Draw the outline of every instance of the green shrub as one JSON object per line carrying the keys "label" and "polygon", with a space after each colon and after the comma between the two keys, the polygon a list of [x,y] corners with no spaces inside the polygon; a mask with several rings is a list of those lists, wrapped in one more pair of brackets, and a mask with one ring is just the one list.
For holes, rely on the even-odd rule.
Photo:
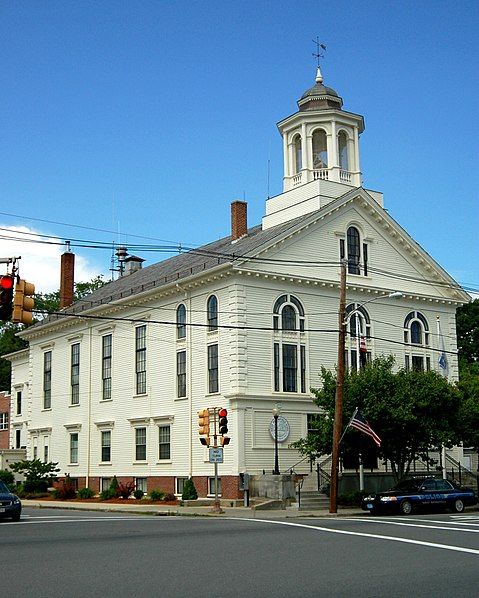
{"label": "green shrub", "polygon": [[140,489],[136,489],[133,493],[135,499],[140,500],[143,498],[144,494],[144,492]]}
{"label": "green shrub", "polygon": [[159,501],[164,499],[165,494],[166,493],[160,490],[152,490],[150,493],[150,499],[154,501]]}
{"label": "green shrub", "polygon": [[117,497],[116,492],[116,491],[111,489],[111,487],[107,489],[102,491],[101,490],[99,497],[101,501],[109,500]]}
{"label": "green shrub", "polygon": [[13,490],[15,485],[15,480],[14,476],[12,472],[7,470],[0,470],[0,480],[2,481],[8,486],[10,490]]}
{"label": "green shrub", "polygon": [[195,500],[198,498],[198,494],[193,481],[191,477],[184,483],[184,487],[182,495],[182,500]]}
{"label": "green shrub", "polygon": [[83,499],[88,499],[93,498],[94,494],[93,490],[88,487],[86,487],[78,490],[77,495],[78,498]]}
{"label": "green shrub", "polygon": [[119,486],[120,486],[118,481],[116,475],[114,475],[110,484],[109,489],[111,491],[114,493],[114,497],[118,497],[120,496],[119,491]]}
{"label": "green shrub", "polygon": [[365,492],[353,490],[354,491],[349,491],[342,494],[338,496],[338,505],[345,506],[350,506],[359,507],[362,499],[366,494]]}
{"label": "green shrub", "polygon": [[163,497],[163,501],[176,501],[176,496],[172,493],[166,493]]}

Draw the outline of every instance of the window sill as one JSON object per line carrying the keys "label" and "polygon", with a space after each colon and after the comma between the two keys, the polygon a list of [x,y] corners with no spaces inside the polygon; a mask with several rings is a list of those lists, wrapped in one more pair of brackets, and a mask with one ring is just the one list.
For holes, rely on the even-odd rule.
{"label": "window sill", "polygon": [[132,465],[136,466],[135,465],[141,466],[142,465],[148,465],[148,461],[146,460],[135,460],[137,461],[133,461],[132,464]]}
{"label": "window sill", "polygon": [[79,463],[71,463],[67,464],[67,467],[78,467],[79,465]]}
{"label": "window sill", "polygon": [[205,397],[213,396],[217,396],[221,394],[220,391],[214,391],[216,392],[211,392],[205,393]]}
{"label": "window sill", "polygon": [[172,460],[170,459],[167,459],[163,460],[158,460],[156,463],[156,465],[167,464],[172,464]]}
{"label": "window sill", "polygon": [[80,407],[80,403],[76,403],[74,404],[69,404],[69,407]]}
{"label": "window sill", "polygon": [[113,463],[111,461],[109,462],[101,462],[97,465],[102,466],[112,466]]}
{"label": "window sill", "polygon": [[148,393],[140,393],[138,394],[134,394],[133,397],[134,399],[139,398],[148,398]]}
{"label": "window sill", "polygon": [[183,396],[181,397],[177,397],[173,400],[177,401],[186,400],[188,399],[188,396]]}
{"label": "window sill", "polygon": [[114,400],[111,398],[107,399],[99,399],[101,400],[98,402],[102,403],[106,403],[111,402]]}
{"label": "window sill", "polygon": [[47,412],[52,411],[52,408],[50,407],[48,408],[44,408],[40,411],[44,412]]}

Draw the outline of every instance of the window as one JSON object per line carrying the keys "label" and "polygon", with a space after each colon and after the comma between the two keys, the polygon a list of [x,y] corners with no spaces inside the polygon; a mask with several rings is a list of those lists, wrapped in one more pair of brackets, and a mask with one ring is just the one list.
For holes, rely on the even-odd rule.
{"label": "window", "polygon": [[179,477],[175,478],[175,494],[178,495],[182,495],[184,490],[184,486],[186,482],[189,479],[186,477]]}
{"label": "window", "polygon": [[137,327],[135,330],[136,350],[136,394],[146,394],[146,325]]}
{"label": "window", "polygon": [[79,434],[77,433],[71,433],[70,436],[70,463],[73,464],[77,464],[78,462],[78,448]]}
{"label": "window", "polygon": [[338,147],[339,163],[341,170],[348,171],[349,169],[348,144],[348,140],[347,135],[345,131],[340,131],[338,135]]}
{"label": "window", "polygon": [[111,484],[112,478],[108,477],[102,477],[100,481],[100,491],[102,492],[109,489]]}
{"label": "window", "polygon": [[[208,494],[211,495],[215,495],[215,478],[213,477],[209,477],[208,480]],[[221,496],[222,492],[221,478],[218,478],[218,496]]]}
{"label": "window", "polygon": [[307,414],[307,434],[310,435],[318,434],[319,432],[318,427],[317,429],[317,424],[319,421],[319,415],[317,414]]}
{"label": "window", "polygon": [[429,345],[429,326],[426,318],[421,312],[413,311],[406,316],[404,324],[404,341],[406,345],[405,354],[405,366],[406,370],[412,369],[414,371],[430,371],[430,356],[428,351]]}
{"label": "window", "polygon": [[159,426],[159,460],[167,460],[171,458],[170,441],[170,428],[169,424],[164,426]]}
{"label": "window", "polygon": [[[368,345],[370,344],[371,328],[370,317],[366,309],[358,303],[352,303],[347,306],[346,311],[347,333],[345,351],[345,363],[348,368],[355,371],[365,366],[371,359],[371,351]],[[358,350],[359,352],[359,363],[358,360]]]}
{"label": "window", "polygon": [[296,135],[293,140],[294,152],[294,168],[295,170],[294,174],[298,174],[302,169],[302,141],[300,135]]}
{"label": "window", "polygon": [[21,448],[21,430],[19,429],[18,428],[15,432],[15,448]]}
{"label": "window", "polygon": [[213,331],[217,330],[218,326],[218,305],[217,296],[213,295],[209,297],[207,304],[207,316],[208,330]]}
{"label": "window", "polygon": [[44,438],[44,444],[43,449],[44,447],[43,461],[46,463],[48,463],[49,457],[49,438],[50,437],[46,436]]}
{"label": "window", "polygon": [[101,431],[101,462],[111,462],[111,430]]}
{"label": "window", "polygon": [[218,344],[208,345],[208,393],[215,393],[219,392],[218,364]]}
{"label": "window", "polygon": [[110,400],[112,397],[111,393],[112,387],[112,335],[110,334],[102,337],[102,400]]}
{"label": "window", "polygon": [[52,358],[52,352],[48,351],[44,353],[43,382],[43,409],[51,409],[51,380]]}
{"label": "window", "polygon": [[38,459],[38,438],[33,438],[33,458],[34,460]]}
{"label": "window", "polygon": [[177,309],[176,319],[177,329],[177,339],[182,339],[186,338],[186,309],[185,305],[181,304]]}
{"label": "window", "polygon": [[76,343],[71,345],[71,404],[75,405],[79,404],[79,382],[80,360],[80,344]]}
{"label": "window", "polygon": [[274,330],[279,330],[281,325],[281,330],[304,331],[304,314],[304,309],[301,302],[294,295],[281,295],[276,301],[273,308],[273,326]]}
{"label": "window", "polygon": [[360,275],[360,237],[358,229],[355,227],[349,227],[347,231],[348,272],[347,273]]}
{"label": "window", "polygon": [[313,160],[313,169],[324,169],[328,168],[327,136],[325,131],[321,129],[318,129],[313,132],[312,140]]}
{"label": "window", "polygon": [[139,478],[135,478],[135,488],[136,490],[140,490],[145,494],[147,494],[147,478],[143,477],[137,477]]}
{"label": "window", "polygon": [[146,432],[146,427],[135,428],[135,461],[146,461],[147,457]]}
{"label": "window", "polygon": [[7,412],[3,412],[1,413],[0,414],[0,430],[6,430],[8,429],[9,413]]}
{"label": "window", "polygon": [[306,355],[305,346],[301,343],[305,327],[305,317],[304,308],[298,298],[292,295],[284,294],[277,299],[273,307],[273,325],[275,340],[273,347],[274,375],[274,391],[279,392],[306,392]]}
{"label": "window", "polygon": [[186,388],[186,351],[177,352],[177,397],[186,397],[187,393]]}
{"label": "window", "polygon": [[299,345],[300,365],[298,369],[298,345],[285,343],[274,343],[274,390],[278,392],[298,392],[298,387],[302,393],[306,392],[306,353],[304,345]]}
{"label": "window", "polygon": [[17,391],[16,396],[16,415],[21,415],[22,413],[22,391]]}

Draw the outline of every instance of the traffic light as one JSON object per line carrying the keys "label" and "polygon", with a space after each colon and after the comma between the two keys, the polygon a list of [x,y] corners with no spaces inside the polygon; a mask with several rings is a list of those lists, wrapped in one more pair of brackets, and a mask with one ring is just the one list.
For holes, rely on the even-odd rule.
{"label": "traffic light", "polygon": [[209,432],[210,428],[210,417],[208,409],[203,409],[198,412],[198,424],[199,428],[198,432],[200,436],[205,436],[199,439],[202,445],[209,446],[210,444]]}
{"label": "traffic light", "polygon": [[229,444],[231,439],[229,437],[225,436],[220,436],[219,440],[220,444],[221,447],[226,446]]}
{"label": "traffic light", "polygon": [[218,425],[219,434],[223,436],[225,434],[228,432],[228,427],[227,410],[223,408],[221,408],[218,412],[218,418],[219,416]]}
{"label": "traffic light", "polygon": [[33,283],[29,283],[22,279],[18,279],[15,288],[15,290],[12,321],[18,323],[31,324],[33,320],[33,316],[32,312],[34,305],[34,301],[33,296],[35,292],[35,287]]}
{"label": "traffic light", "polygon": [[14,277],[10,275],[4,275],[0,277],[0,320],[4,321],[8,321],[11,319],[13,307],[12,303],[13,297]]}

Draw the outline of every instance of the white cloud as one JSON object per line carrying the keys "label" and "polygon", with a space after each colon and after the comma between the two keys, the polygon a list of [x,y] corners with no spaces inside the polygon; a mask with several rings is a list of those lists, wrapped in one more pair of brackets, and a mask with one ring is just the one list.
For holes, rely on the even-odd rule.
{"label": "white cloud", "polygon": [[[37,242],[41,241],[62,242],[57,238],[53,237],[49,238],[39,237],[40,232],[24,226],[14,226],[0,225],[0,257],[21,257],[18,263],[20,277],[35,284],[35,290],[40,293],[58,290],[60,283],[60,266],[61,254],[65,252],[66,248],[64,244],[59,245]],[[85,258],[77,254],[75,258],[75,281],[89,281],[100,273],[98,269]],[[0,265],[0,273],[6,273],[5,266]],[[29,239],[33,242],[25,242]]]}

